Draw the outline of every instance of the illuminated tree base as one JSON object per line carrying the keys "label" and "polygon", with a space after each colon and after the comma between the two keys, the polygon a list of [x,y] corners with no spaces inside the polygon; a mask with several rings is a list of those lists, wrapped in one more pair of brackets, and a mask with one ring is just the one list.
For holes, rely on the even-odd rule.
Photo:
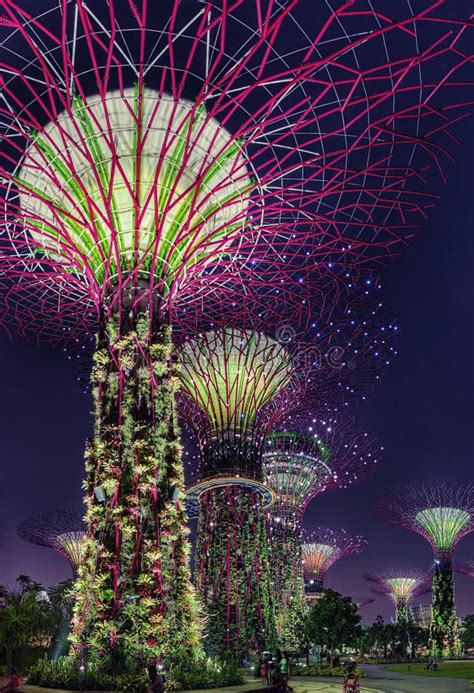
{"label": "illuminated tree base", "polygon": [[397,604],[396,611],[396,621],[398,625],[406,625],[412,620],[410,612],[408,606],[403,602]]}
{"label": "illuminated tree base", "polygon": [[129,314],[124,325],[116,319],[109,320],[99,337],[92,376],[95,404],[95,433],[86,450],[87,534],[84,560],[76,585],[77,597],[73,622],[73,648],[75,655],[88,661],[95,660],[114,671],[134,669],[156,656],[173,659],[181,655],[189,656],[199,648],[199,633],[196,604],[190,581],[186,519],[183,503],[183,474],[174,399],[176,379],[171,360],[171,336],[169,327],[150,328],[148,313]]}
{"label": "illuminated tree base", "polygon": [[430,629],[430,644],[433,654],[440,656],[451,656],[460,654],[461,650],[459,631],[454,599],[454,582],[451,560],[443,560],[437,565],[433,579],[433,608]]}
{"label": "illuminated tree base", "polygon": [[276,644],[276,633],[272,599],[273,595],[270,577],[270,559],[267,533],[261,495],[257,492],[236,486],[230,486],[223,489],[206,491],[201,497],[198,535],[197,554],[200,562],[197,566],[197,577],[198,591],[208,616],[206,641],[208,652],[226,657],[233,656],[240,658],[251,650],[261,651],[274,648]]}
{"label": "illuminated tree base", "polygon": [[305,605],[301,550],[301,537],[298,529],[289,529],[282,525],[274,524],[271,535],[271,557],[272,579],[274,589],[276,622],[279,645],[284,650],[298,651],[305,646],[304,632],[304,619]]}

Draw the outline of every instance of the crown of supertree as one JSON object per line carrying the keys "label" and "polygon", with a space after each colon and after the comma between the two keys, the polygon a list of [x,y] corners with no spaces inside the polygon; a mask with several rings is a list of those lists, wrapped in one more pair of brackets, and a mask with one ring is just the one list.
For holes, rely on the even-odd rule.
{"label": "crown of supertree", "polygon": [[144,293],[154,296],[146,306],[161,317],[212,292],[222,301],[233,300],[235,283],[246,287],[256,264],[274,291],[285,291],[286,267],[313,268],[318,274],[390,256],[398,241],[407,239],[433,202],[425,187],[432,168],[440,172],[455,138],[453,130],[467,112],[464,39],[469,26],[451,3],[453,18],[446,17],[439,8],[449,2],[426,0],[415,12],[410,2],[396,3],[389,16],[362,2],[328,3],[308,22],[304,2],[222,3],[211,0],[193,4],[167,0],[152,11],[149,1],[114,0],[93,6],[81,0],[59,0],[34,17],[25,1],[0,0],[3,60],[0,66],[2,147],[0,163],[5,233],[1,267],[8,276],[5,289],[11,317],[24,332],[65,333],[80,341],[98,312],[141,306]]}
{"label": "crown of supertree", "polygon": [[356,604],[359,609],[369,605],[373,603],[375,599],[371,597],[356,597],[352,600],[354,600]]}
{"label": "crown of supertree", "polygon": [[346,488],[360,482],[370,474],[377,463],[382,449],[377,443],[374,437],[357,425],[353,420],[328,417],[323,419],[310,418],[309,423],[297,433],[293,431],[271,433],[266,440],[263,456],[264,475],[267,485],[275,491],[276,499],[270,510],[273,520],[278,522],[288,519],[297,526],[301,525],[303,515],[309,503],[316,495],[332,489]]}
{"label": "crown of supertree", "polygon": [[388,492],[379,499],[376,506],[376,511],[379,516],[394,524],[419,533],[429,541],[436,555],[450,556],[458,542],[467,534],[474,530],[474,485],[452,484],[444,480],[433,484],[421,484],[409,486]]}
{"label": "crown of supertree", "polygon": [[85,530],[81,511],[63,510],[43,514],[37,517],[26,520],[20,524],[17,530],[20,537],[26,541],[34,544],[51,548],[66,558],[70,564],[74,575],[82,561]]}
{"label": "crown of supertree", "polygon": [[465,562],[459,563],[454,564],[454,570],[459,573],[468,577],[474,578],[474,560],[470,560]]}
{"label": "crown of supertree", "polygon": [[395,569],[397,570],[379,571],[369,573],[365,573],[364,577],[371,582],[376,583],[377,587],[371,589],[373,593],[389,598],[397,605],[408,605],[413,599],[429,592],[430,588],[429,584],[433,573],[419,570],[413,570]]}
{"label": "crown of supertree", "polygon": [[341,558],[348,555],[359,553],[367,547],[367,540],[360,535],[354,535],[343,529],[333,529],[325,527],[318,527],[304,534],[304,541],[302,549],[303,559],[303,568],[306,590],[308,595],[319,592],[323,587],[326,574],[330,567]]}
{"label": "crown of supertree", "polygon": [[[264,436],[293,416],[306,412],[309,404],[320,411],[332,411],[365,396],[390,363],[395,352],[394,343],[397,337],[397,326],[387,314],[381,302],[372,300],[378,288],[366,286],[345,295],[345,301],[330,311],[329,319],[311,323],[308,329],[300,332],[285,322],[274,326],[271,334],[267,333],[268,326],[265,317],[249,315],[247,310],[241,312],[238,327],[231,325],[225,318],[212,324],[211,328],[185,340],[180,352],[182,391],[180,395],[180,411],[197,433],[201,450],[221,439],[238,443],[249,441],[255,446],[261,446]],[[337,443],[335,432],[331,443]]]}

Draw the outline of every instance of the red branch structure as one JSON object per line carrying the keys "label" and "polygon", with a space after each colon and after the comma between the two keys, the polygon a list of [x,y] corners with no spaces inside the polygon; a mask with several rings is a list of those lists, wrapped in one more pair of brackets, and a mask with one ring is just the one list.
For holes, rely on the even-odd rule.
{"label": "red branch structure", "polygon": [[51,548],[66,558],[70,564],[74,577],[84,556],[85,525],[83,521],[83,514],[79,511],[69,511],[59,511],[43,514],[37,517],[26,520],[20,524],[17,531],[20,537],[26,541],[37,545]]}
{"label": "red branch structure", "polygon": [[402,569],[397,570],[379,571],[371,573],[365,573],[364,576],[367,580],[376,584],[372,591],[391,600],[396,605],[396,621],[399,623],[405,623],[410,619],[409,604],[416,598],[431,591],[430,583],[432,578],[432,573],[418,570]]}
{"label": "red branch structure", "polygon": [[471,578],[474,578],[474,559],[466,562],[460,563],[455,563],[454,568],[456,572]]}
{"label": "red branch structure", "polygon": [[3,57],[0,63],[2,148],[0,170],[4,204],[5,249],[2,267],[16,281],[6,286],[10,315],[22,331],[73,332],[78,339],[97,312],[120,305],[128,292],[137,303],[145,290],[154,293],[154,311],[173,313],[179,305],[197,303],[212,290],[221,297],[241,268],[243,288],[248,282],[248,269],[258,265],[264,274],[269,256],[276,256],[282,272],[287,262],[325,272],[389,257],[425,217],[434,200],[427,186],[433,172],[441,176],[459,125],[470,109],[464,92],[469,84],[468,18],[457,16],[455,2],[426,0],[415,12],[408,1],[393,4],[390,16],[361,0],[328,4],[309,23],[302,1],[250,5],[242,0],[230,4],[207,0],[194,8],[173,0],[162,1],[159,12],[152,12],[148,0],[118,0],[93,8],[82,0],[62,0],[36,17],[24,2],[0,0]]}
{"label": "red branch structure", "polygon": [[337,530],[324,527],[318,527],[313,530],[305,532],[302,555],[306,597],[310,601],[318,597],[324,587],[324,583],[327,572],[332,565],[340,559],[347,555],[359,553],[367,547],[367,540],[360,535],[353,535],[342,529]]}

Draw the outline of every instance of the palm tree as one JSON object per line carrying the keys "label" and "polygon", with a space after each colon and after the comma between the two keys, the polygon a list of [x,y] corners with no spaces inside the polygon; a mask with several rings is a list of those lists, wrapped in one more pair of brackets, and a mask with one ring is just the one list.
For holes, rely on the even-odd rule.
{"label": "palm tree", "polygon": [[0,603],[0,649],[4,654],[7,667],[11,668],[21,649],[28,645],[49,645],[58,624],[58,614],[51,606],[48,599],[41,598],[40,586],[32,580],[26,582],[23,578],[28,576],[20,576],[20,590],[8,592],[4,589]]}

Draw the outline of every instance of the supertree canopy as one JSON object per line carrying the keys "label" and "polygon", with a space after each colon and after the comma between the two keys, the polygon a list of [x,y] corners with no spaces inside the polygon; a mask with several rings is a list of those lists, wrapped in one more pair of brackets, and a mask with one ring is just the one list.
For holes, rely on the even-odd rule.
{"label": "supertree canopy", "polygon": [[474,578],[474,560],[472,560],[462,563],[456,563],[454,567],[455,571],[459,573],[468,577]]}
{"label": "supertree canopy", "polygon": [[409,570],[397,569],[399,570],[381,571],[363,574],[365,578],[370,581],[376,583],[377,587],[372,589],[373,592],[390,599],[396,605],[396,619],[397,623],[407,623],[411,618],[408,606],[415,598],[430,591],[428,584],[431,580],[431,573],[417,570]]}
{"label": "supertree canopy", "polygon": [[342,529],[338,530],[324,527],[320,527],[305,533],[302,551],[302,557],[306,596],[308,600],[317,598],[323,589],[326,575],[330,567],[341,558],[348,555],[359,553],[365,549],[367,545],[366,539],[359,535],[353,535]]}
{"label": "supertree canopy", "polygon": [[465,110],[461,90],[466,87],[464,41],[468,22],[443,16],[439,1],[428,0],[414,13],[410,2],[398,3],[391,17],[361,2],[327,4],[321,14],[308,16],[304,1],[262,3],[164,0],[157,9],[146,0],[111,0],[93,4],[78,0],[46,0],[40,14],[33,16],[27,0],[0,0],[1,22],[0,185],[3,191],[3,240],[0,254],[4,303],[2,322],[16,325],[22,334],[37,334],[76,343],[98,333],[92,380],[95,402],[96,431],[87,451],[87,536],[84,562],[79,574],[74,633],[74,650],[90,657],[111,654],[115,672],[124,661],[197,650],[197,613],[189,580],[181,461],[175,410],[171,328],[185,311],[200,309],[208,299],[228,306],[252,296],[302,306],[297,287],[304,271],[345,283],[349,268],[389,257],[398,241],[406,239],[432,203],[425,187],[431,167],[440,171]]}
{"label": "supertree canopy", "polygon": [[255,470],[257,454],[255,449],[261,446],[261,437],[255,440],[258,430],[257,420],[259,413],[289,382],[294,372],[290,354],[284,345],[261,333],[230,327],[224,327],[187,342],[183,348],[181,377],[183,382],[183,390],[205,416],[207,439],[202,441],[203,457],[201,475],[202,479],[223,475],[261,477],[261,470]]}
{"label": "supertree canopy", "polygon": [[388,521],[421,534],[432,546],[435,557],[435,567],[432,590],[433,594],[433,612],[430,633],[433,650],[443,653],[455,653],[459,651],[458,623],[455,609],[452,558],[453,550],[462,537],[474,530],[474,485],[456,485],[441,481],[433,485],[416,485],[389,492],[380,498],[377,504],[377,513]]}
{"label": "supertree canopy", "polygon": [[276,498],[270,510],[275,522],[301,528],[303,515],[310,501],[319,494],[334,489],[344,489],[362,481],[372,472],[375,465],[379,462],[383,449],[371,434],[360,427],[351,419],[329,415],[322,417],[309,417],[304,428],[299,421],[298,431],[276,431],[267,436],[263,454],[264,470],[267,485],[275,490]]}
{"label": "supertree canopy", "polygon": [[67,559],[75,577],[84,555],[85,527],[81,512],[68,510],[46,513],[34,518],[26,520],[20,524],[17,531],[20,537],[26,541],[35,544],[52,548]]}

